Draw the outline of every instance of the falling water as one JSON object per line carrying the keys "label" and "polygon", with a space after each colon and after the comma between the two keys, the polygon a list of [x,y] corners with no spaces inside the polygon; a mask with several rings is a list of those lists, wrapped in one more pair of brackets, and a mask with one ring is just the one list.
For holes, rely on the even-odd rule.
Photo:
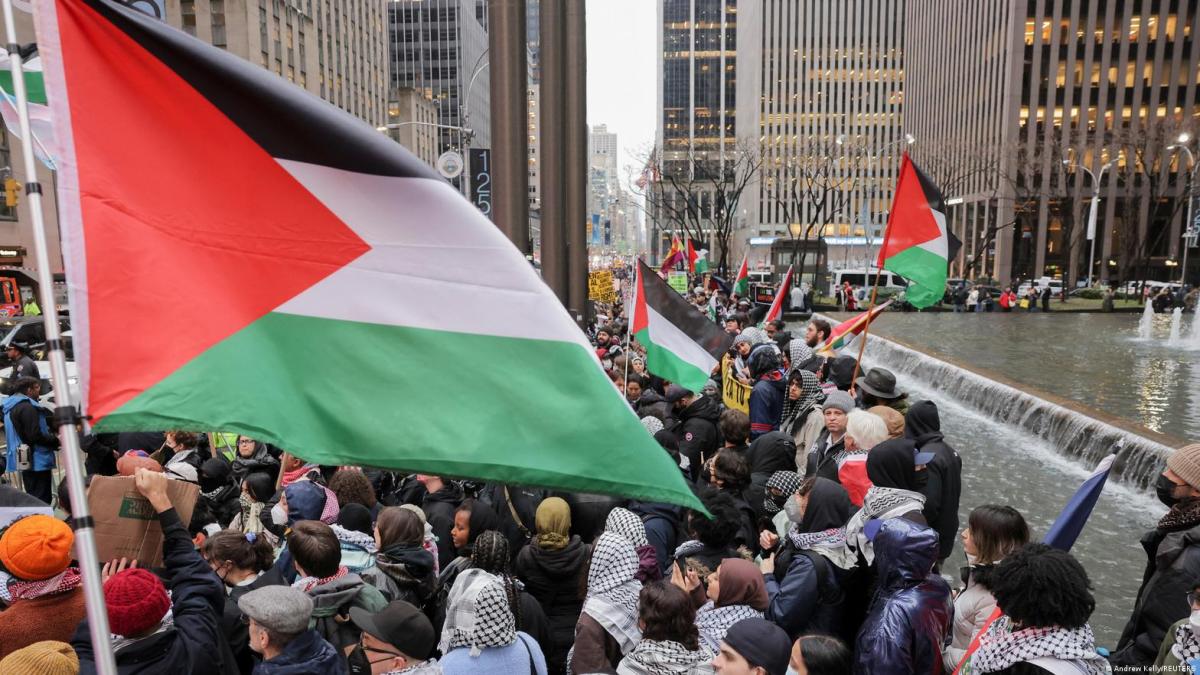
{"label": "falling water", "polygon": [[1200,307],[1195,312],[1192,322],[1188,340],[1186,344],[1187,348],[1195,350],[1200,350]]}
{"label": "falling water", "polygon": [[1151,300],[1147,299],[1144,311],[1138,325],[1138,335],[1140,340],[1147,340],[1151,339],[1154,319],[1154,311]]}
{"label": "falling water", "polygon": [[1182,308],[1177,307],[1173,310],[1172,315],[1169,340],[1168,343],[1173,346],[1179,346],[1181,342]]}

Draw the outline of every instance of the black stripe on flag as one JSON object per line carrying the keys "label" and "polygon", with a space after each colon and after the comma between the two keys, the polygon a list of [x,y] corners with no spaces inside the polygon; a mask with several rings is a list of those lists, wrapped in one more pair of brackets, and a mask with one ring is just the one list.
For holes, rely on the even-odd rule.
{"label": "black stripe on flag", "polygon": [[685,333],[717,360],[721,359],[731,346],[733,337],[691,305],[676,291],[667,284],[655,271],[639,260],[641,273],[643,297],[648,307],[652,307],[657,313]]}
{"label": "black stripe on flag", "polygon": [[[946,207],[943,196],[940,190],[926,174],[910,159],[910,164],[917,178],[931,210],[942,215],[944,224],[949,222],[945,217]],[[962,243],[947,226],[947,261],[953,261],[961,247]]]}
{"label": "black stripe on flag", "polygon": [[273,157],[373,175],[440,179],[432,170],[397,143],[356,117],[324,101],[269,71],[191,36],[141,12],[108,0],[82,0],[91,8],[185,80]]}

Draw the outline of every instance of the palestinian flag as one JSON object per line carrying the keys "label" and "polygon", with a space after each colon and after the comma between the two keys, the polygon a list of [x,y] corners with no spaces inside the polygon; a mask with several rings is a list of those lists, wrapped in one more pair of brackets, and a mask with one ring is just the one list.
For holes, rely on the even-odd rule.
{"label": "palestinian flag", "polygon": [[686,255],[688,272],[694,274],[697,260],[699,256],[693,245],[692,240],[688,238],[686,246]]}
{"label": "palestinian flag", "polygon": [[515,246],[449,184],[376,129],[271,73],[112,0],[58,0],[35,3],[48,94],[63,150],[57,188],[84,409],[99,431],[183,429],[239,432],[280,446],[312,463],[378,467],[700,506],[667,454],[652,440],[602,370],[584,336]]}
{"label": "palestinian flag", "polygon": [[762,325],[777,319],[782,315],[785,301],[791,288],[793,269],[790,265],[770,307],[762,322]]}
{"label": "palestinian flag", "polygon": [[732,292],[740,298],[748,297],[749,293],[748,264],[748,252],[744,256],[736,276]]}
{"label": "palestinian flag", "polygon": [[684,260],[685,253],[682,245],[677,235],[672,237],[672,243],[665,257],[661,266],[661,271],[665,273],[674,267],[680,262]]}
{"label": "palestinian flag", "polygon": [[[35,156],[50,169],[56,169],[56,159],[60,153],[47,100],[41,58],[35,53],[22,63],[29,115],[30,128],[34,141]],[[9,133],[22,140],[20,128],[15,86],[11,69],[12,65],[8,52],[0,49],[0,114]]]}
{"label": "palestinian flag", "polygon": [[695,275],[703,275],[709,273],[708,251],[706,249],[702,249],[697,252],[697,258],[695,261],[693,271]]}
{"label": "palestinian flag", "polygon": [[873,321],[877,315],[889,306],[893,300],[889,300],[868,311],[858,315],[833,327],[829,338],[814,350],[817,355],[828,357],[836,356],[836,352],[848,345],[850,341],[863,332],[869,323]]}
{"label": "palestinian flag", "polygon": [[912,162],[908,154],[904,153],[883,243],[876,266],[898,274],[910,282],[906,292],[906,300],[915,307],[921,309],[940,302],[944,295],[949,262],[957,253],[962,243],[946,228],[945,208],[942,195],[932,182]]}
{"label": "palestinian flag", "polygon": [[639,261],[635,290],[632,331],[636,340],[646,348],[646,367],[651,373],[698,393],[732,343],[733,337],[690,304],[644,263]]}

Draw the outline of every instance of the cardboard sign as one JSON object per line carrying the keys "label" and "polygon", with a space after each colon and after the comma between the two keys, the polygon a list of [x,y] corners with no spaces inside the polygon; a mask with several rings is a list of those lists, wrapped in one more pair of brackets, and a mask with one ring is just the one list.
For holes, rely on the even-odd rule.
{"label": "cardboard sign", "polygon": [[733,367],[732,358],[728,355],[724,355],[722,362],[722,396],[725,407],[739,410],[748,414],[748,405],[752,388],[736,379],[733,373]]}
{"label": "cardboard sign", "polygon": [[[150,568],[162,566],[163,535],[157,513],[146,498],[136,489],[134,477],[111,477],[96,475],[88,488],[88,504],[95,521],[96,540],[99,559],[103,562],[122,558],[137,559],[140,568]],[[199,485],[182,481],[168,480],[167,495],[185,527],[189,524],[199,491]]]}
{"label": "cardboard sign", "polygon": [[589,275],[588,282],[589,286],[588,297],[592,300],[609,304],[615,303],[617,299],[617,295],[613,280],[613,275],[611,270],[592,271]]}

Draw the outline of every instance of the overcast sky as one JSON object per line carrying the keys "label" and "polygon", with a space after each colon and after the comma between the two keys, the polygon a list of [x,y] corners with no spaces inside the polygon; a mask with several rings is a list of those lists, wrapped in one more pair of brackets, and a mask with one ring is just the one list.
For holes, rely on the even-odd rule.
{"label": "overcast sky", "polygon": [[655,69],[657,65],[655,28],[656,0],[587,0],[587,20],[588,80],[587,101],[589,125],[607,124],[609,131],[618,134],[619,167],[623,184],[627,176],[625,166],[636,163],[630,155],[644,153],[654,141],[656,94]]}

